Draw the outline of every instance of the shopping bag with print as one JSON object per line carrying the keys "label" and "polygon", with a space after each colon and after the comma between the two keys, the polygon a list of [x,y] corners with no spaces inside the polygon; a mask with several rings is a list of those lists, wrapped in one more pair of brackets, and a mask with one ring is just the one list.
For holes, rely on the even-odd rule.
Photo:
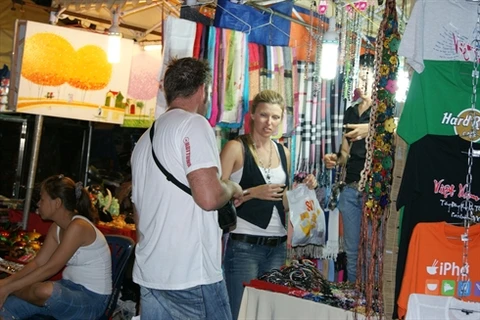
{"label": "shopping bag with print", "polygon": [[[314,190],[310,190],[305,184],[299,184],[296,188],[287,192],[287,198],[290,210],[290,221],[293,227],[291,243],[292,247],[296,252],[295,256],[306,256],[311,257],[320,256],[322,251],[321,246],[325,245],[325,234],[326,226],[324,213],[320,205]],[[308,248],[308,252],[304,252],[301,248]]]}

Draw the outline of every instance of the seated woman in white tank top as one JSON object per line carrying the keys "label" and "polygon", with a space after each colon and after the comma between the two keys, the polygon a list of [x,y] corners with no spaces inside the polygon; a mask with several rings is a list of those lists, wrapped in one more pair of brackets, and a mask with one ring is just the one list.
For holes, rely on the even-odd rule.
{"label": "seated woman in white tank top", "polygon": [[[37,315],[51,316],[57,319],[98,319],[105,311],[112,291],[111,256],[109,248],[104,236],[92,223],[96,218],[96,212],[92,204],[88,193],[80,183],[75,184],[73,180],[62,175],[57,175],[46,179],[41,186],[41,198],[38,203],[39,213],[43,219],[53,221],[42,247],[34,259],[18,272],[0,281],[0,319],[25,319]],[[62,281],[47,281],[64,268]]]}

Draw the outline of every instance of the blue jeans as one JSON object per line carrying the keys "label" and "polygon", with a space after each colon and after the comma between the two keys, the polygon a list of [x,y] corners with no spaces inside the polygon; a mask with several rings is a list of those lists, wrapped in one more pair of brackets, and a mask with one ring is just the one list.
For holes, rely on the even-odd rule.
{"label": "blue jeans", "polygon": [[247,283],[254,279],[271,270],[280,268],[286,261],[286,242],[276,247],[260,245],[256,245],[230,239],[228,241],[224,261],[225,277],[233,319],[237,319],[241,303],[244,288],[243,283]]}
{"label": "blue jeans", "polygon": [[183,290],[160,290],[152,289],[140,286],[140,314],[142,320],[155,320],[159,319],[166,320],[185,320],[190,319],[195,320],[199,319],[210,320],[231,320],[230,308],[225,283],[222,279],[222,281],[208,285],[202,285]]}
{"label": "blue jeans", "polygon": [[357,277],[357,263],[361,224],[363,203],[363,194],[356,189],[346,185],[340,195],[338,205],[339,210],[342,216],[344,245],[347,258],[347,280],[351,282],[355,282]]}
{"label": "blue jeans", "polygon": [[30,303],[15,296],[9,296],[0,310],[0,318],[7,319],[24,319],[29,318],[35,315],[41,315],[50,316],[59,319],[97,319],[105,312],[110,295],[101,295],[88,290],[81,285],[63,279],[58,281],[53,282],[53,292],[46,302],[44,306],[37,306]]}

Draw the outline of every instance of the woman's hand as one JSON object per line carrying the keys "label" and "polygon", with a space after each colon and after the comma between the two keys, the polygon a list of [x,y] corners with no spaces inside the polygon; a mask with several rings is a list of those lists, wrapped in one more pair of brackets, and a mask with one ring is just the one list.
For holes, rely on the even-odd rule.
{"label": "woman's hand", "polygon": [[318,186],[318,182],[314,175],[312,174],[308,174],[306,178],[301,182],[304,183],[305,183],[309,189],[314,189]]}
{"label": "woman's hand", "polygon": [[250,198],[255,198],[263,200],[277,201],[282,199],[285,187],[285,184],[264,184],[245,190],[247,193],[243,195],[252,197]]}
{"label": "woman's hand", "polygon": [[323,158],[325,165],[326,169],[331,169],[335,167],[337,163],[338,159],[337,154],[332,153],[330,154],[325,154],[324,158]]}

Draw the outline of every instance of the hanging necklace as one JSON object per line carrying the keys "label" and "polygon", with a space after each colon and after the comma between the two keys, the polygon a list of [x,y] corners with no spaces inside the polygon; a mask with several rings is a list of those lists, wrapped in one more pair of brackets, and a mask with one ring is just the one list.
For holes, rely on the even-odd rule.
{"label": "hanging necklace", "polygon": [[265,166],[259,156],[255,141],[253,144],[260,168],[264,169],[267,184],[270,184],[271,182],[271,174],[272,154],[272,144],[270,140],[269,160],[268,166]]}
{"label": "hanging necklace", "polygon": [[[470,140],[470,145],[468,153],[466,181],[466,199],[462,202],[462,206],[465,205],[466,211],[464,214],[460,209],[459,213],[464,223],[464,232],[461,236],[461,240],[463,243],[462,266],[460,270],[460,274],[456,277],[461,281],[458,281],[459,287],[458,294],[459,298],[463,298],[469,295],[470,289],[467,284],[470,282],[469,261],[468,263],[469,253],[469,231],[471,223],[476,223],[476,218],[473,211],[474,206],[470,196],[473,179],[472,171],[474,154],[473,156],[473,140]],[[479,82],[479,57],[478,46],[480,42],[480,5],[477,5],[477,20],[474,32],[475,33],[474,48],[475,57],[473,65],[472,78],[472,91],[470,116],[474,116],[476,109],[477,95],[477,86]],[[472,123],[471,131],[475,130]]]}

